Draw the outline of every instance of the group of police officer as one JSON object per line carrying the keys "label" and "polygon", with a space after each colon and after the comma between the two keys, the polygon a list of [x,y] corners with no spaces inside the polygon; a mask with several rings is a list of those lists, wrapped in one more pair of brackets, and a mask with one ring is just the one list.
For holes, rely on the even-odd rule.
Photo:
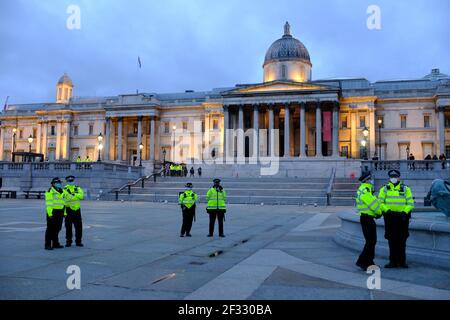
{"label": "group of police officer", "polygon": [[[223,223],[225,219],[226,207],[226,200],[227,196],[226,192],[221,185],[221,179],[213,179],[213,185],[206,194],[207,206],[206,210],[209,215],[209,230],[208,237],[212,237],[214,232],[215,222],[218,219],[219,231],[219,237],[225,237],[224,232]],[[182,209],[183,219],[180,237],[185,237],[183,236],[191,237],[190,231],[191,231],[193,221],[195,218],[196,203],[198,202],[198,195],[192,191],[193,184],[189,182],[185,186],[185,191],[180,193],[178,202]]]}
{"label": "group of police officer", "polygon": [[356,205],[365,241],[365,245],[362,252],[357,260],[356,265],[365,270],[370,266],[375,265],[375,248],[377,240],[376,225],[375,220],[384,217],[385,231],[385,237],[388,241],[389,249],[389,263],[385,265],[385,268],[408,268],[406,261],[406,242],[409,235],[409,222],[414,205],[414,199],[412,193],[411,188],[400,181],[400,173],[397,169],[388,171],[389,182],[380,189],[377,198],[374,191],[374,181],[371,172],[364,172],[359,179],[361,184],[357,191],[356,198]]}
{"label": "group of police officer", "polygon": [[75,231],[75,240],[76,246],[82,247],[82,220],[80,206],[80,201],[84,199],[84,193],[83,189],[75,184],[75,177],[71,175],[65,178],[67,184],[63,187],[61,178],[54,178],[51,182],[51,188],[45,194],[46,212],[47,226],[45,234],[45,249],[48,250],[63,248],[59,241],[59,233],[62,228],[63,221],[65,222],[66,234],[66,247],[71,247],[73,237],[72,228],[74,225]]}

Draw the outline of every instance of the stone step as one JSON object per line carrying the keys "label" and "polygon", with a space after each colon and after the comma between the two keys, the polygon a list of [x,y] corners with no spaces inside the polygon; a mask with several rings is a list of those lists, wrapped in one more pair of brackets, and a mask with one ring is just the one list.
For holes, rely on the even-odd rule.
{"label": "stone step", "polygon": [[353,206],[355,205],[355,201],[353,198],[349,197],[332,197],[330,203],[330,205],[335,206]]}
{"label": "stone step", "polygon": [[[222,183],[222,186],[227,190],[233,189],[246,190],[266,189],[277,190],[326,190],[328,184],[318,183],[297,183],[299,184],[285,183],[282,184],[278,183],[247,183],[249,182],[235,183],[231,182],[229,183]],[[166,188],[171,188],[179,190],[184,190],[186,182],[159,182],[153,183],[146,182],[144,186],[147,188],[157,189]],[[198,183],[194,181],[193,184],[194,189],[208,189],[212,187],[212,183]],[[141,184],[136,184],[138,185],[132,187],[132,189],[137,189],[142,188]]]}
{"label": "stone step", "polygon": [[[264,197],[279,196],[306,197],[310,196],[314,197],[319,196],[325,196],[325,189],[316,190],[314,189],[277,189],[263,188],[253,189],[228,188],[224,190],[226,190],[228,196],[238,195],[247,196],[266,196]],[[169,194],[176,195],[180,192],[184,191],[184,188],[169,188],[166,187],[162,188],[132,188],[131,193],[136,194],[145,194],[154,193],[160,195],[164,195]],[[205,196],[209,188],[195,188],[192,190],[200,196]],[[125,189],[123,193],[128,193]]]}

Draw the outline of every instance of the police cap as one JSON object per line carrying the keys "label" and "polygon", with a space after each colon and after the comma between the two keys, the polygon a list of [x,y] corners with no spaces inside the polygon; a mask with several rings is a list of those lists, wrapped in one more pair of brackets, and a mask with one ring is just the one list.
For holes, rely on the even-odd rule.
{"label": "police cap", "polygon": [[220,179],[216,178],[212,181],[215,183],[219,183],[222,181]]}
{"label": "police cap", "polygon": [[72,175],[67,176],[65,179],[67,182],[73,182],[75,179],[76,178]]}
{"label": "police cap", "polygon": [[370,171],[366,171],[362,173],[359,179],[360,182],[363,182],[371,178],[371,173]]}
{"label": "police cap", "polygon": [[400,177],[400,172],[397,170],[393,169],[393,170],[388,171],[388,176],[391,178],[397,177],[396,178]]}
{"label": "police cap", "polygon": [[51,184],[61,183],[61,181],[59,177],[56,177],[52,179]]}
{"label": "police cap", "polygon": [[188,188],[192,188],[193,186],[194,185],[190,182],[186,183],[185,187]]}

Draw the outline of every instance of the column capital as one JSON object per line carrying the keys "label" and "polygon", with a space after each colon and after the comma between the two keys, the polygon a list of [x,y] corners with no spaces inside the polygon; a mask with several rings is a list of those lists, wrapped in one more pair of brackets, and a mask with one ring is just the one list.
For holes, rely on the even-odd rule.
{"label": "column capital", "polygon": [[229,111],[230,105],[228,104],[224,104],[223,107],[224,112],[225,111]]}

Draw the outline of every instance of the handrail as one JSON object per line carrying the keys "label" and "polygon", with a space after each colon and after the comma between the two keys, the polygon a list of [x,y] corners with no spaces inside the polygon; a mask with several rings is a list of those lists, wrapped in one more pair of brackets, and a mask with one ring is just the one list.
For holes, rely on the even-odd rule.
{"label": "handrail", "polygon": [[145,181],[151,179],[153,176],[153,181],[156,182],[156,177],[161,175],[164,170],[161,171],[147,176],[144,176],[140,178],[135,181],[131,182],[132,183],[129,182],[119,188],[115,189],[112,190],[111,193],[114,192],[116,200],[118,200],[118,198],[119,192],[123,191],[126,188],[128,188],[128,195],[132,194],[131,193],[131,187],[135,186],[136,185],[140,182],[141,182],[141,188],[144,188],[145,186]]}
{"label": "handrail", "polygon": [[327,188],[327,195],[326,193],[327,199],[327,205],[328,207],[331,203],[331,199],[332,189],[334,183],[336,171],[336,169],[334,166],[332,169],[332,173],[331,173]]}

